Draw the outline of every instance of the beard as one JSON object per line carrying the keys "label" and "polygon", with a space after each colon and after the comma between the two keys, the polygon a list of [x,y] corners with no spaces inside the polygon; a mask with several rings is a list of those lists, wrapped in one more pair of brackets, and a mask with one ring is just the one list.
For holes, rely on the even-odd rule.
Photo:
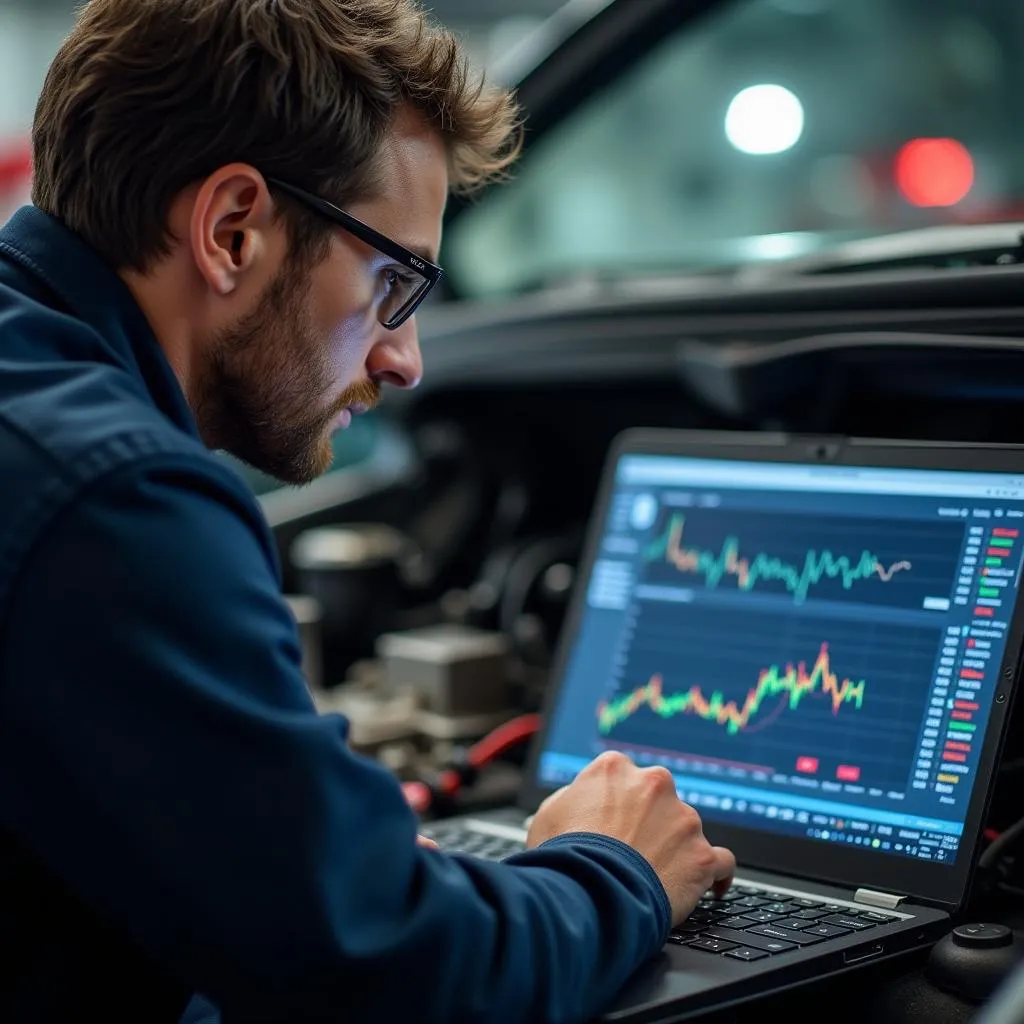
{"label": "beard", "polygon": [[309,311],[310,278],[306,267],[285,266],[264,292],[256,309],[220,334],[212,346],[200,395],[196,396],[196,413],[202,434],[210,446],[225,450],[260,471],[288,484],[306,484],[327,471],[333,461],[332,427],[343,409],[358,403],[372,409],[380,400],[380,386],[368,378],[353,383],[332,401],[330,397],[336,386],[326,344],[314,328]]}

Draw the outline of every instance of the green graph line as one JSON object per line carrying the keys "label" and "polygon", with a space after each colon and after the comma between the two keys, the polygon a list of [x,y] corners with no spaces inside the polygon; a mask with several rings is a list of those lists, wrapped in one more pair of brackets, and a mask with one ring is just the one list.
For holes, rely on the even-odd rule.
{"label": "green graph line", "polygon": [[645,706],[662,718],[668,719],[680,714],[691,714],[724,727],[729,735],[734,735],[746,728],[765,700],[786,693],[789,710],[796,710],[805,696],[818,692],[828,697],[835,716],[843,704],[851,704],[858,710],[862,709],[865,693],[865,681],[839,677],[831,668],[828,645],[823,643],[811,670],[807,670],[804,663],[770,666],[760,672],[755,686],[750,689],[742,703],[727,699],[717,689],[707,698],[699,686],[668,695],[664,695],[662,676],[655,675],[643,686],[610,702],[601,702],[597,708],[599,731],[606,734]]}
{"label": "green graph line", "polygon": [[646,560],[651,562],[664,560],[682,572],[702,575],[708,588],[715,589],[726,576],[736,577],[738,589],[749,591],[762,581],[781,581],[793,596],[795,603],[801,603],[807,598],[810,588],[824,579],[838,579],[847,591],[856,583],[874,576],[886,583],[899,572],[912,568],[910,561],[902,560],[885,567],[872,552],[865,550],[855,559],[845,555],[836,555],[828,550],[807,552],[802,567],[761,552],[751,559],[740,556],[740,540],[734,536],[727,536],[719,552],[687,548],[682,545],[685,516],[677,514],[672,516],[663,535],[649,545],[645,553]]}

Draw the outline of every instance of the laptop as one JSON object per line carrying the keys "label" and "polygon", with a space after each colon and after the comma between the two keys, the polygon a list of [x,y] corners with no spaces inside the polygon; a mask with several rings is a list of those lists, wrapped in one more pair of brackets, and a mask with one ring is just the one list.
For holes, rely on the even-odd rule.
{"label": "laptop", "polygon": [[632,430],[618,438],[607,459],[543,711],[517,806],[434,823],[425,830],[445,848],[499,859],[522,847],[530,813],[604,749],[624,750],[639,765],[666,765],[676,777],[679,796],[699,809],[709,840],[733,849],[740,870],[723,900],[707,893],[655,962],[637,973],[602,1020],[685,1018],[928,945],[944,934],[966,899],[1020,663],[1022,638],[1020,586],[1024,539],[1024,448],[751,434]]}

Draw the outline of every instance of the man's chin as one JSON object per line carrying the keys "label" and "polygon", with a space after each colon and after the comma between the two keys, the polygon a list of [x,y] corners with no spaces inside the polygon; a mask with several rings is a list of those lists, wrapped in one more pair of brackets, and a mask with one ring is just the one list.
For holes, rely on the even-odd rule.
{"label": "man's chin", "polygon": [[264,453],[259,453],[231,451],[230,453],[259,472],[276,480],[287,486],[303,486],[311,483],[329,470],[334,462],[334,452],[331,433],[324,435],[305,452],[289,456],[275,456]]}

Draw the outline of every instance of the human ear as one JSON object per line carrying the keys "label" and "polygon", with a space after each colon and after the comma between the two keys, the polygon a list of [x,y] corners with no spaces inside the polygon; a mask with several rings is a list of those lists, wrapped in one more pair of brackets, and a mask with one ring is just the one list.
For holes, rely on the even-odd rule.
{"label": "human ear", "polygon": [[267,235],[273,220],[273,204],[265,180],[256,169],[244,164],[231,164],[217,170],[201,184],[193,201],[189,228],[192,253],[199,273],[215,293],[224,297],[236,291],[245,276],[267,255]]}

